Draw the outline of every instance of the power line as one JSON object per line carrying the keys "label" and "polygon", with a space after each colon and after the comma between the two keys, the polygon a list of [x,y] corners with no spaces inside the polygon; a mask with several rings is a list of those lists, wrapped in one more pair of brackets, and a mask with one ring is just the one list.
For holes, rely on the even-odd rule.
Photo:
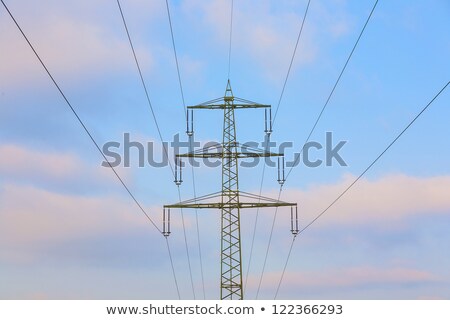
{"label": "power line", "polygon": [[[378,0],[376,0],[367,19],[346,61],[331,91],[314,124],[309,133],[307,138],[304,143],[302,148],[296,157],[294,163],[298,161],[300,156],[302,153],[305,146],[308,142],[322,116],[324,111],[328,105],[329,102],[350,60],[364,32],[369,22],[378,3]],[[293,170],[294,166],[293,165],[288,172],[289,173],[286,175],[285,182]],[[269,240],[267,251],[267,253],[269,249],[271,244],[271,237]],[[273,222],[272,229],[274,225],[276,220],[276,213],[275,213]],[[260,281],[261,283],[263,278],[264,272],[264,268],[262,273]],[[282,191],[282,186],[280,186],[280,195]]]}
{"label": "power line", "polygon": [[[193,295],[194,301],[196,298],[195,289],[194,284],[192,270],[188,244],[186,231],[185,224],[184,213],[182,208],[180,209],[181,213],[181,217],[183,229],[183,234],[185,246],[186,254],[187,254],[188,266],[190,277],[191,287]],[[180,186],[177,186],[178,194],[180,203],[182,201],[181,198]]]}
{"label": "power line", "polygon": [[285,79],[279,99],[272,123],[272,127],[273,127],[275,122],[284,93],[286,86],[290,73],[296,53],[300,38],[301,37],[305,21],[307,16],[310,3],[311,0],[308,0],[307,6],[305,11],[301,25],[297,39],[292,56],[290,62],[290,63]]}
{"label": "power line", "polygon": [[166,243],[167,248],[171,265],[172,272],[175,283],[177,293],[179,301],[181,298],[178,283],[176,276],[174,265],[173,261],[170,247],[169,242],[167,237],[165,237]]}
{"label": "power line", "polygon": [[[340,81],[343,74],[356,48],[369,22],[376,7],[378,3],[378,0],[376,0],[368,17],[349,55],[336,81],[325,103],[316,119],[316,120],[308,135],[308,136],[304,143],[302,148],[296,157],[294,163],[298,163],[297,162],[302,153],[305,146],[309,141],[311,137],[327,106],[337,86]],[[286,176],[286,181],[294,167],[293,165],[288,172]]]}
{"label": "power line", "polygon": [[[278,211],[278,207],[276,207],[272,223],[268,244],[266,251],[261,274],[259,281],[259,282],[255,299],[257,300],[259,295],[260,290],[262,283],[265,270],[269,253],[272,238],[276,219]],[[282,186],[280,186],[280,188],[277,201],[281,200],[280,199],[282,190]]]}
{"label": "power line", "polygon": [[7,6],[3,0],[0,0],[13,21],[33,52],[59,92],[69,107],[71,111],[75,116],[81,125],[88,136],[113,172],[122,185],[141,211],[147,218],[154,227],[162,234],[162,232],[158,226],[157,226],[138,201],[109,161],[104,154],[96,141],[80,117],[56,81],[43,61],[16,20]]}
{"label": "power line", "polygon": [[141,83],[145,92],[147,102],[150,108],[153,119],[158,132],[159,137],[163,147],[165,155],[167,157],[172,174],[174,174],[174,171],[168,155],[168,151],[167,148],[163,142],[164,142],[158,122],[150,99],[147,87],[145,83],[141,69],[133,44],[124,15],[121,5],[119,0],[117,0],[117,4],[121,15],[124,26],[132,52],[137,69],[140,77]]}
{"label": "power line", "polygon": [[294,236],[285,264],[279,283],[277,289],[274,300],[276,299],[281,283],[283,279],[288,262],[290,258],[294,242],[297,236],[301,234],[313,224],[331,208],[335,204],[366,174],[375,164],[392,146],[411,126],[429,107],[440,95],[447,87],[450,83],[450,80],[428,103],[408,124],[392,141],[366,168],[359,176],[338,195],[334,200],[309,223],[305,227],[300,230],[298,234]]}
{"label": "power line", "polygon": [[285,262],[280,280],[277,286],[276,292],[274,298],[275,301],[277,297],[280,288],[283,280],[284,276],[291,254],[297,235],[293,235],[295,236],[292,239],[291,244],[289,249],[287,258]]}
{"label": "power line", "polygon": [[[300,28],[294,48],[286,76],[284,82],[277,106],[274,119],[271,125],[272,129],[280,106],[285,90],[286,85],[289,78],[290,73],[300,40],[310,4],[310,0],[308,0],[304,15],[302,20]],[[246,280],[245,285],[247,285],[248,278],[251,265],[257,226],[259,214],[259,209],[258,207],[255,217],[251,246],[250,253],[249,263],[247,269]],[[259,195],[261,197],[265,174],[266,164],[264,161],[259,191]],[[257,292],[256,297],[258,297],[259,292],[262,280],[262,276],[259,283]],[[268,250],[267,250],[264,264],[263,269],[264,271],[267,258]],[[275,210],[275,218],[278,209],[277,207]],[[274,226],[272,224],[272,232]],[[271,136],[267,135],[268,139]],[[268,249],[270,246],[270,241],[269,243]],[[281,186],[280,191],[281,193]]]}
{"label": "power line", "polygon": [[228,63],[228,74],[227,78],[230,79],[231,60],[232,43],[232,39],[233,21],[234,1],[235,0],[231,0],[231,6],[230,21],[230,25],[229,40],[229,44]]}
{"label": "power line", "polygon": [[181,78],[178,60],[176,47],[175,42],[173,29],[168,0],[166,0],[166,6],[170,29],[172,42],[173,50],[175,58],[176,67],[178,76],[178,80],[181,94],[185,116],[186,118],[187,116],[186,105],[185,101],[183,88]]}
{"label": "power line", "polygon": [[[203,299],[205,299],[206,301],[205,286],[204,275],[202,254],[201,245],[201,241],[198,215],[198,211],[196,208],[195,210],[196,226],[197,234],[198,254],[199,252],[200,268],[201,273],[202,285]],[[197,197],[195,181],[195,176],[192,167],[192,173],[193,193],[195,199]]]}
{"label": "power line", "polygon": [[[182,83],[176,47],[174,34],[173,29],[172,22],[168,0],[166,0],[166,6],[171,35],[173,49],[176,66],[180,91],[185,115],[187,120],[187,112]],[[200,262],[200,267],[202,283],[203,298],[206,299],[205,288],[203,267],[201,245],[201,241],[199,227],[198,210],[195,208],[196,227],[197,239],[199,258]],[[193,187],[193,193],[195,199],[196,197],[196,192],[195,175],[193,166],[191,166],[192,181]],[[189,139],[190,148],[192,148],[192,140],[190,136]],[[182,215],[183,225],[184,223],[183,212],[181,208]],[[181,203],[181,195],[179,195],[179,199]],[[189,268],[191,266],[189,260]],[[195,298],[195,290],[194,292],[194,300]],[[192,282],[192,287],[194,287],[193,284]],[[186,233],[185,236],[186,239]]]}
{"label": "power line", "polygon": [[[121,15],[124,26],[129,42],[130,47],[132,51],[135,62],[147,100],[149,106],[153,117],[154,122],[158,132],[160,140],[164,150],[165,155],[169,160],[168,150],[164,142],[158,122],[152,105],[150,99],[148,91],[143,76],[140,66],[127,25],[121,5],[119,0],[117,0],[117,4]],[[186,231],[183,212],[181,209],[182,223],[183,231],[184,235],[185,247],[188,263],[188,267],[190,276],[191,284],[194,298],[195,300],[195,289],[193,283],[193,278],[191,264],[190,259],[189,248],[187,242]],[[170,159],[169,161],[169,165],[173,175],[176,175],[171,164]],[[178,195],[181,203],[181,195],[179,187],[178,189]],[[184,100],[184,94],[183,97]]]}
{"label": "power line", "polygon": [[[154,227],[162,234],[162,232],[158,226],[154,222],[147,213],[141,205],[121,178],[120,176],[108,160],[101,150],[98,144],[77,113],[58,84],[33,46],[12,14],[7,6],[3,0],[1,0],[3,5],[26,41],[50,78],[70,109],[77,119],[95,146],[109,166],[122,185],[141,211],[147,218]],[[169,244],[167,241],[167,245],[170,261],[172,268],[177,292],[180,299],[180,296],[177,279],[175,274],[173,262],[170,250]]]}
{"label": "power line", "polygon": [[[249,258],[245,280],[245,288],[247,288],[247,286],[250,270],[252,259],[256,234],[257,224],[258,224],[259,212],[260,208],[258,207],[256,212],[254,226],[253,225],[252,238],[251,245],[250,249]],[[262,194],[262,191],[265,173],[266,165],[264,161],[264,163],[262,172],[262,176],[260,184],[259,192],[259,196],[263,195]]]}

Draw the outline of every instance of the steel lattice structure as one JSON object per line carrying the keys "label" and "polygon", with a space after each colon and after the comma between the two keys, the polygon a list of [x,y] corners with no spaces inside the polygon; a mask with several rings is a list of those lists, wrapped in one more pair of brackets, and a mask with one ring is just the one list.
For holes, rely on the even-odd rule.
{"label": "steel lattice structure", "polygon": [[[283,154],[242,146],[236,140],[235,110],[251,108],[266,108],[266,132],[269,136],[271,132],[271,119],[267,122],[267,109],[270,117],[270,105],[259,104],[251,101],[234,97],[229,80],[228,81],[224,97],[193,106],[188,106],[187,121],[187,133],[192,139],[193,131],[193,109],[216,110],[223,110],[224,114],[223,123],[223,137],[222,144],[211,147],[176,155],[175,184],[181,184],[181,158],[222,158],[222,187],[221,191],[181,202],[164,206],[163,217],[163,232],[166,237],[170,234],[170,208],[216,208],[221,210],[221,287],[220,299],[225,300],[243,300],[242,262],[240,215],[241,209],[263,207],[276,207],[287,206],[291,207],[291,232],[295,234],[298,230],[297,204],[282,201],[245,192],[239,190],[238,159],[242,158],[284,156]],[[284,184],[284,173],[280,173],[279,167],[278,181]]]}

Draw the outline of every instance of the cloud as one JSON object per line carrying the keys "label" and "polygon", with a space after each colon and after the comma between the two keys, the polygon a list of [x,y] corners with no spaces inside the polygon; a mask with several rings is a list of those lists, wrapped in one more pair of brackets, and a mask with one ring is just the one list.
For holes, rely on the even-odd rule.
{"label": "cloud", "polygon": [[[92,192],[104,189],[111,183],[116,184],[116,179],[110,169],[101,167],[101,158],[99,157],[97,163],[89,164],[84,160],[78,156],[72,153],[66,153],[37,150],[18,145],[10,144],[0,145],[0,177],[5,181],[35,185],[40,188],[49,187],[60,190],[58,192],[71,192],[84,189],[88,187]],[[116,168],[120,175],[128,182],[133,181],[129,171],[121,168]]]}
{"label": "cloud", "polygon": [[[387,227],[396,224],[410,217],[418,215],[441,214],[450,214],[450,199],[449,195],[450,185],[450,176],[440,176],[423,178],[404,175],[391,175],[374,180],[362,179],[346,194],[316,223],[316,227],[322,224],[368,224],[372,223],[383,224]],[[310,221],[325,208],[354,180],[355,176],[347,175],[340,182],[333,184],[312,186],[306,190],[287,189],[283,194],[283,199],[298,202],[301,219],[306,223]]]}
{"label": "cloud", "polygon": [[[120,24],[120,16],[116,7],[117,20],[117,27],[122,27],[121,32],[116,32],[108,20],[101,19],[97,16],[89,17],[87,13],[82,14],[76,11],[81,10],[75,2],[66,4],[62,7],[56,2],[53,6],[34,8],[43,13],[38,15],[28,13],[33,10],[33,4],[24,2],[15,5],[10,8],[32,44],[55,77],[60,80],[62,76],[71,79],[80,79],[93,74],[98,75],[116,70],[128,70],[132,62],[130,55],[130,50],[123,27]],[[0,75],[6,75],[0,78],[0,83],[12,85],[27,81],[36,83],[35,79],[39,74],[41,67],[20,33],[9,17],[3,11],[0,27],[3,31],[0,35],[0,42],[9,44],[2,47],[2,63],[0,63]],[[138,45],[136,45],[142,67],[149,69],[153,64],[152,54]],[[97,10],[109,11],[108,3],[102,3],[95,6]],[[66,9],[70,8],[73,12]]]}
{"label": "cloud", "polygon": [[[101,159],[93,165],[88,163],[75,154],[36,150],[17,145],[0,145],[0,212],[0,218],[3,226],[10,225],[13,230],[17,230],[15,240],[35,241],[34,236],[45,241],[50,239],[62,237],[68,239],[77,234],[82,235],[90,230],[97,233],[99,227],[103,228],[100,222],[103,218],[110,221],[112,225],[121,229],[123,225],[120,219],[125,218],[124,223],[128,223],[129,207],[136,206],[128,197],[110,168],[100,166]],[[133,188],[134,181],[132,173],[137,164],[132,161],[132,168],[123,168],[123,163],[115,169],[126,183],[128,187]],[[178,216],[179,211],[175,209],[172,228],[181,232],[181,220]],[[150,212],[155,212],[155,222],[160,222],[162,209],[158,206],[151,208]],[[61,223],[61,228],[57,228],[52,221],[59,224],[62,219],[72,219],[76,219],[68,225]],[[185,220],[187,229],[193,227],[192,217],[187,216]],[[47,233],[45,227],[43,230],[38,220],[56,232]],[[138,136],[137,141],[153,141],[153,139]],[[140,223],[144,222],[139,214],[132,221]],[[27,230],[24,234],[20,230]],[[25,202],[19,199],[28,199]]]}
{"label": "cloud", "polygon": [[334,3],[317,1],[311,4],[311,9],[318,14],[314,15],[313,22],[320,33],[320,37],[327,37],[331,34],[332,39],[335,40],[347,35],[354,29],[359,27],[354,25],[352,16],[348,12],[346,1],[334,1]]}
{"label": "cloud", "polygon": [[[17,261],[26,261],[33,256],[35,247],[100,236],[127,234],[132,230],[149,228],[147,218],[143,217],[133,203],[121,189],[110,169],[101,167],[99,163],[95,165],[89,165],[77,156],[69,153],[46,152],[29,149],[15,145],[0,145],[0,175],[1,179],[0,192],[0,236],[1,258]],[[146,208],[149,214],[158,213],[151,217],[158,225],[160,220],[160,210]],[[130,185],[129,171],[116,168],[123,179]],[[116,189],[121,192],[116,194]]]}
{"label": "cloud", "polygon": [[[308,271],[286,272],[283,280],[284,290],[294,290],[297,288],[312,288],[316,289],[321,288],[333,288],[352,287],[372,285],[390,285],[394,284],[398,285],[440,281],[438,277],[427,271],[399,267],[388,269],[378,268],[370,266],[358,266],[341,269],[330,269],[318,271]],[[267,290],[276,288],[280,279],[280,273],[268,273],[264,279],[264,286]],[[249,279],[250,284],[258,284],[259,278]]]}
{"label": "cloud", "polygon": [[54,179],[66,179],[77,173],[80,166],[80,160],[74,156],[69,154],[53,153],[45,153],[10,144],[11,145],[0,145],[0,153],[2,156],[0,159],[0,174],[10,176],[15,178],[24,177],[30,178],[37,175],[39,178],[46,177]]}
{"label": "cloud", "polygon": [[[281,75],[285,73],[293,50],[302,18],[288,8],[279,12],[272,12],[271,5],[266,1],[260,1],[257,3],[253,2],[249,3],[243,2],[235,4],[233,14],[233,25],[232,54],[237,56],[243,53],[262,68],[267,76],[273,76],[278,82]],[[205,1],[189,1],[184,4],[186,13],[198,17],[199,13],[201,18],[200,22],[192,17],[191,20],[201,24],[208,30],[213,31],[212,41],[228,47],[230,27],[230,2],[225,0]],[[305,28],[301,44],[298,49],[296,63],[301,64],[309,63],[315,59],[316,49],[310,33],[311,28]]]}
{"label": "cloud", "polygon": [[[257,64],[257,68],[263,72],[266,77],[277,82],[285,75],[291,58],[306,8],[306,1],[297,2],[279,1],[275,7],[271,1],[265,0],[261,1],[250,1],[235,3],[233,13],[232,59],[236,62],[238,60]],[[310,6],[308,15],[304,26],[294,62],[292,71],[306,65],[313,64],[330,41],[334,41],[350,34],[352,30],[352,19],[349,14],[345,2],[327,2],[313,1]],[[193,16],[190,21],[202,25],[204,29],[213,31],[212,41],[224,48],[228,48],[230,27],[230,1],[225,0],[203,1],[185,1],[184,6],[185,14]]]}
{"label": "cloud", "polygon": [[[38,243],[49,243],[94,236],[100,236],[105,234],[124,233],[136,228],[148,227],[146,218],[140,215],[138,210],[131,210],[133,203],[111,196],[96,197],[76,195],[64,195],[28,186],[20,186],[9,184],[2,186],[0,193],[0,243],[12,245],[22,244],[31,245]],[[159,217],[154,219],[159,222]]]}

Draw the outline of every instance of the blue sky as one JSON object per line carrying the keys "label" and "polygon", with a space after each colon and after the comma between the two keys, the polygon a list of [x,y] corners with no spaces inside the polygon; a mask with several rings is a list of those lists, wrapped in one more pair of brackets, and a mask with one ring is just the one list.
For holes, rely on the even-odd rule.
{"label": "blue sky", "polygon": [[[163,237],[151,226],[110,171],[100,166],[102,159],[2,7],[0,14],[0,259],[0,298],[173,299],[177,297]],[[450,97],[448,88],[376,165],[346,196],[297,239],[278,298],[348,298],[391,299],[450,298],[450,257],[445,253],[450,243],[450,145],[449,141]],[[311,139],[324,144],[326,132],[333,132],[333,141],[347,140],[341,154],[349,166],[296,167],[286,184],[282,199],[298,202],[303,227],[331,202],[375,158],[448,81],[450,73],[449,2],[437,1],[380,1],[371,20],[327,108]],[[115,1],[15,1],[6,2],[55,78],[99,144],[121,140],[126,131],[137,141],[160,143],[138,74]],[[273,140],[279,142],[291,141],[295,147],[287,152],[287,158],[299,150],[334,84],[371,9],[373,1],[312,1],[274,129]],[[307,1],[252,1],[235,1],[230,78],[235,96],[277,106]],[[169,1],[186,103],[190,105],[223,96],[227,80],[230,0]],[[123,0],[122,5],[164,140],[170,141],[177,132],[184,138],[185,122],[164,1]],[[161,224],[162,205],[177,201],[178,194],[169,168],[138,168],[135,153],[130,168],[116,168],[156,223]],[[207,299],[219,298],[219,212],[200,211],[199,222]],[[287,213],[280,210],[259,298],[273,298],[291,240]],[[260,213],[245,297],[255,298],[273,215],[272,210]],[[192,298],[180,216],[176,212],[170,240],[182,299]],[[262,110],[236,112],[238,138],[242,141],[262,141],[264,132]],[[221,112],[196,112],[195,117],[196,138],[200,141],[221,140]],[[191,255],[196,297],[203,297],[194,212],[185,211],[187,237]],[[220,190],[220,168],[195,168],[198,195]],[[242,212],[243,268],[246,277],[255,211]],[[258,193],[262,167],[241,170],[240,187],[247,191]],[[263,194],[277,197],[276,168],[268,168],[265,175]],[[181,192],[184,199],[193,197],[190,170],[186,170]]]}

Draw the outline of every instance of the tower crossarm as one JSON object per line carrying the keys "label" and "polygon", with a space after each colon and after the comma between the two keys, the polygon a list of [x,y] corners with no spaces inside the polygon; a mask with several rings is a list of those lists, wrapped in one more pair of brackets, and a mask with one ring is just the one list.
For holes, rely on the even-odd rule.
{"label": "tower crossarm", "polygon": [[[191,106],[187,106],[188,109],[201,109],[212,110],[217,109],[219,110],[231,107],[231,108],[236,109],[259,108],[271,108],[271,105],[257,103],[249,100],[243,99],[236,97],[223,97],[218,99],[217,99],[206,102],[196,105]],[[229,98],[229,101],[225,100]]]}
{"label": "tower crossarm", "polygon": [[232,203],[219,201],[221,200],[221,193],[219,192],[187,200],[173,204],[168,205],[164,205],[164,208],[182,208],[205,209],[210,209],[214,208],[218,209],[227,208],[238,208],[242,209],[253,208],[276,207],[293,207],[297,206],[297,203],[281,201],[279,200],[242,191],[240,191],[239,194],[240,201]]}
{"label": "tower crossarm", "polygon": [[192,153],[188,153],[176,155],[176,157],[199,158],[221,158],[225,157],[246,158],[254,158],[267,157],[282,156],[285,154],[267,152],[263,153],[251,152],[232,152],[228,153],[218,152],[212,152],[200,153],[190,152]]}
{"label": "tower crossarm", "polygon": [[265,203],[251,202],[229,203],[215,202],[217,203],[196,203],[184,204],[178,203],[170,205],[165,205],[164,208],[180,208],[203,209],[212,209],[233,208],[248,209],[252,208],[285,207],[292,207],[297,205],[296,203],[280,202]]}
{"label": "tower crossarm", "polygon": [[[177,154],[176,157],[195,158],[226,158],[230,157],[235,158],[250,158],[273,157],[280,157],[284,156],[284,153],[277,153],[262,149],[248,146],[249,145],[241,145],[236,142],[236,148],[232,148],[230,152],[225,150],[230,150],[230,148],[224,148],[222,144],[219,143],[186,153],[181,154]],[[236,151],[232,150],[235,149]]]}

